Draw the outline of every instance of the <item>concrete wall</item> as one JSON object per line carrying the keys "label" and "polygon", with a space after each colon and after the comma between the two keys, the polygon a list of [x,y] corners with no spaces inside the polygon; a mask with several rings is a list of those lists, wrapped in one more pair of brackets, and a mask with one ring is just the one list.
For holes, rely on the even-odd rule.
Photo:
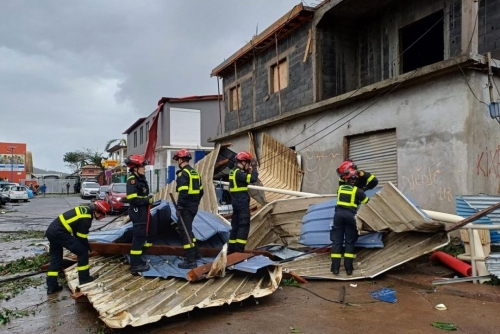
{"label": "concrete wall", "polygon": [[[398,155],[398,188],[414,199],[425,209],[455,213],[455,195],[472,194],[483,192],[495,194],[500,178],[500,150],[496,153],[500,143],[499,124],[488,116],[486,107],[474,99],[461,73],[459,72],[392,92],[389,97],[382,99],[353,120],[323,138],[319,139],[349,118],[334,125],[332,124],[340,118],[367,102],[361,101],[328,111],[287,122],[264,131],[276,139],[284,143],[290,140],[288,146],[296,145],[296,149],[302,157],[302,167],[305,173],[302,190],[307,192],[322,193],[334,193],[338,185],[335,169],[342,162],[344,137],[373,131],[396,128]],[[484,87],[486,76],[475,71],[470,84],[484,101],[488,101],[481,91]],[[490,173],[487,177],[477,168],[478,160],[483,152],[496,159],[489,160]],[[235,151],[248,148],[248,137],[244,135],[231,139]],[[303,130],[321,117],[320,121],[304,132]],[[254,137],[260,142],[262,132],[257,132]],[[482,160],[483,170],[487,169],[485,160]],[[260,146],[258,148],[260,158]]]}
{"label": "concrete wall", "polygon": [[[127,155],[138,154],[145,154],[147,140],[146,139],[146,135],[147,129],[146,124],[148,121],[151,127],[152,122],[155,112],[152,112],[145,120],[130,132],[127,136]],[[140,128],[143,127],[144,134],[143,143],[140,143]],[[138,146],[134,147],[134,135],[135,131],[137,134],[137,145]]]}
{"label": "concrete wall", "polygon": [[[241,106],[239,118],[240,127],[247,125],[279,115],[278,93],[269,94],[269,82],[270,68],[276,61],[276,50],[274,45],[261,54],[257,55],[254,63],[250,62],[237,68],[237,74],[238,80],[241,84]],[[307,62],[302,62],[308,38],[308,31],[311,25],[306,24],[291,35],[279,41],[278,47],[280,58],[287,57],[289,65],[289,85],[281,90],[281,109],[284,113],[312,103],[313,95],[311,56],[309,56]],[[225,132],[238,129],[238,111],[230,111],[229,104],[229,90],[235,86],[236,75],[233,73],[223,78],[224,95],[226,115],[225,120]],[[255,72],[252,71],[255,64]]]}

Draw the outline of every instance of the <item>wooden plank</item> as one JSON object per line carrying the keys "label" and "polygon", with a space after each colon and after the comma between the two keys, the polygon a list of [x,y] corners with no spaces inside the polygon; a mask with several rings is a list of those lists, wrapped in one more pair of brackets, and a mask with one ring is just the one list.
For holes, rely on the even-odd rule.
{"label": "wooden plank", "polygon": [[308,281],[299,275],[293,272],[283,272],[282,276],[286,279],[294,278],[297,283],[302,284],[308,284]]}
{"label": "wooden plank", "polygon": [[[90,246],[92,250],[97,252],[101,255],[129,254],[130,252],[131,244],[125,243],[105,243],[89,242]],[[181,246],[159,245],[153,245],[144,252],[145,255],[169,255],[184,256],[185,252],[184,248]],[[205,257],[216,257],[220,253],[221,249],[219,248],[200,248],[200,253]],[[245,250],[246,253],[257,255],[263,255],[272,259],[275,257],[270,253],[266,251],[252,250]]]}
{"label": "wooden plank", "polygon": [[[210,270],[212,268],[213,262],[211,262],[193,269],[187,273],[188,281],[197,281],[203,278]],[[254,254],[244,253],[233,253],[227,256],[226,268],[230,266],[241,262],[245,260],[254,256]]]}
{"label": "wooden plank", "polygon": [[305,63],[307,60],[308,54],[310,53],[309,50],[311,49],[312,33],[312,29],[309,29],[308,34],[308,38],[306,46],[304,53],[303,62]]}

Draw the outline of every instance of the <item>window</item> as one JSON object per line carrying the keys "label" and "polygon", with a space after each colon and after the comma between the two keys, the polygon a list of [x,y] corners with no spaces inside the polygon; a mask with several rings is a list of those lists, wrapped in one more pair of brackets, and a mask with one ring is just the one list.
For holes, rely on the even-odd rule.
{"label": "window", "polygon": [[134,148],[137,147],[137,131],[135,131],[134,134]]}
{"label": "window", "polygon": [[146,125],[146,142],[148,139],[148,134],[150,126],[150,122],[147,122]]}
{"label": "window", "polygon": [[144,135],[144,130],[142,126],[140,128],[140,145],[144,144],[143,143]]}
{"label": "window", "polygon": [[288,86],[288,62],[287,58],[283,58],[285,59],[280,60],[278,64],[271,66],[270,85],[270,94],[275,93],[282,90]]}
{"label": "window", "polygon": [[439,11],[426,17],[400,29],[400,54],[404,52],[400,66],[400,73],[406,73],[421,67],[426,66],[444,60],[444,25],[443,21],[444,11]]}
{"label": "window", "polygon": [[241,93],[241,85],[238,84],[238,85],[230,89],[230,111],[234,111],[240,109],[241,109],[242,100]]}

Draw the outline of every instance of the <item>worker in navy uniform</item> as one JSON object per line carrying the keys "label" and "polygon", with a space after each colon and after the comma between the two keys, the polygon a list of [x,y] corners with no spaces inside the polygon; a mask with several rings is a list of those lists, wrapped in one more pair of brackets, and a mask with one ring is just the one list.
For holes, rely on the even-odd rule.
{"label": "worker in navy uniform", "polygon": [[248,193],[248,184],[253,183],[258,181],[258,172],[256,166],[256,162],[248,152],[243,151],[236,154],[237,166],[230,171],[229,176],[229,191],[231,195],[233,212],[231,220],[231,230],[229,240],[228,254],[236,252],[244,252],[250,228],[250,197]]}
{"label": "worker in navy uniform", "polygon": [[133,224],[133,236],[130,254],[130,265],[131,273],[135,275],[137,273],[149,270],[149,266],[142,256],[143,248],[153,245],[147,241],[147,224],[150,206],[153,202],[153,196],[149,194],[149,186],[145,176],[145,167],[150,162],[141,155],[131,155],[123,161],[129,169],[130,175],[127,179],[126,188],[127,200],[129,204],[128,215]]}
{"label": "worker in navy uniform", "polygon": [[352,170],[356,171],[358,175],[357,183],[354,185],[356,186],[364,191],[368,190],[373,189],[378,185],[378,180],[375,175],[365,171],[358,169],[356,164],[354,164],[352,160],[348,159],[348,160],[344,161],[336,171],[339,178],[339,185],[346,184],[343,178],[343,175],[349,175],[349,172]]}
{"label": "worker in navy uniform", "polygon": [[345,240],[345,250],[343,254],[344,258],[344,266],[348,276],[352,275],[353,267],[355,244],[358,238],[358,233],[356,225],[355,216],[359,205],[367,203],[369,199],[364,192],[355,185],[358,180],[358,174],[353,169],[347,174],[343,174],[345,183],[339,187],[337,194],[337,202],[335,211],[333,227],[330,234],[330,238],[333,243],[331,255],[332,261],[331,270],[333,274],[338,275],[342,256],[342,247]]}
{"label": "worker in navy uniform", "polygon": [[105,217],[110,208],[109,204],[101,200],[98,200],[86,206],[78,206],[58,216],[48,227],[45,234],[50,243],[49,249],[50,261],[46,279],[47,287],[47,294],[51,294],[62,290],[63,288],[58,283],[58,275],[63,259],[63,247],[74,253],[78,258],[78,276],[80,285],[94,281],[98,276],[90,276],[89,269],[89,253],[90,249],[88,239],[89,230],[94,218],[100,220]]}
{"label": "worker in navy uniform", "polygon": [[198,211],[199,204],[203,195],[203,187],[200,175],[194,168],[189,165],[189,162],[192,158],[191,153],[186,149],[181,149],[174,155],[173,159],[177,161],[180,169],[177,173],[176,184],[176,190],[178,194],[176,213],[177,217],[181,217],[191,240],[191,244],[184,231],[176,227],[179,233],[185,250],[185,260],[178,264],[178,267],[184,269],[192,269],[197,267],[196,259],[201,259],[201,255],[192,230],[194,219]]}

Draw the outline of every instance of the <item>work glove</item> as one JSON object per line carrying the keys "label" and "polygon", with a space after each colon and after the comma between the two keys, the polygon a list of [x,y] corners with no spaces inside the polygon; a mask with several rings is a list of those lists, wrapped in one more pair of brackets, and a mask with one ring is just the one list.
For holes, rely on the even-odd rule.
{"label": "work glove", "polygon": [[154,200],[153,198],[154,196],[153,194],[149,194],[148,196],[148,200],[149,204],[153,204]]}
{"label": "work glove", "polygon": [[252,158],[250,164],[252,168],[256,168],[257,166],[257,162],[255,158]]}

